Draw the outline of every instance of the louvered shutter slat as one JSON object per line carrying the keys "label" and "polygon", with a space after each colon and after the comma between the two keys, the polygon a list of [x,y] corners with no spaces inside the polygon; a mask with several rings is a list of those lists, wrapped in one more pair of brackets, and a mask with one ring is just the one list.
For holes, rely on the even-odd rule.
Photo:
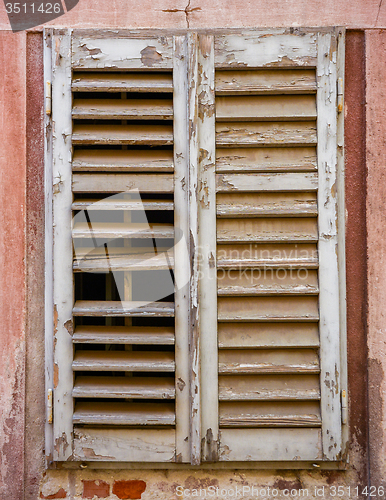
{"label": "louvered shutter slat", "polygon": [[174,378],[170,377],[161,377],[157,378],[151,377],[106,377],[100,376],[94,377],[78,376],[74,385],[73,396],[84,398],[124,398],[147,399],[175,399],[175,387]]}
{"label": "louvered shutter slat", "polygon": [[72,88],[73,92],[114,92],[118,91],[125,92],[148,93],[146,92],[158,93],[173,92],[173,81],[172,76],[168,73],[130,73],[130,76],[120,73],[116,74],[108,73],[84,73],[78,72],[72,82]]}
{"label": "louvered shutter slat", "polygon": [[172,345],[175,343],[174,328],[170,327],[141,327],[111,326],[107,327],[95,325],[96,326],[78,326],[75,330],[73,336],[74,343],[117,344],[137,344],[144,345],[149,344]]}
{"label": "louvered shutter slat", "polygon": [[161,99],[159,100],[153,99],[149,100],[143,99],[103,99],[75,99],[73,105],[72,113],[73,119],[107,119],[111,120],[118,119],[160,120],[170,120],[173,116],[173,105],[172,100]]}

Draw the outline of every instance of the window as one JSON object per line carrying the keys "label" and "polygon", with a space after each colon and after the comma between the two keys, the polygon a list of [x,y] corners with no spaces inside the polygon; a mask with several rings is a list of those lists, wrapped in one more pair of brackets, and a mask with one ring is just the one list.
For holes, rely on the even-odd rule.
{"label": "window", "polygon": [[54,461],[178,463],[196,465],[216,462],[289,464],[295,460],[299,466],[334,464],[345,459],[346,425],[344,250],[343,125],[342,101],[343,35],[341,29],[303,30],[290,29],[202,33],[45,31],[45,77],[53,94],[47,93],[46,141],[47,239],[46,244],[47,392],[53,399],[53,416],[48,404],[47,443]]}

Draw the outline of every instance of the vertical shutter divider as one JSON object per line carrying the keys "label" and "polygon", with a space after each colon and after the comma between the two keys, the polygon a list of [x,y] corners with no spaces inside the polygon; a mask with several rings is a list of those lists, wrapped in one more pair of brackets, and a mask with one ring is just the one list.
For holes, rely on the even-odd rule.
{"label": "vertical shutter divider", "polygon": [[214,83],[214,36],[199,35],[198,42],[199,85],[198,90],[198,141],[199,145],[198,176],[198,227],[199,261],[200,342],[201,380],[201,395],[202,407],[201,411],[202,425],[202,461],[218,461],[218,377],[217,314],[217,279],[216,256],[216,204],[215,181],[215,106]]}
{"label": "vertical shutter divider", "polygon": [[175,237],[174,257],[175,295],[175,349],[176,371],[175,375],[176,393],[176,462],[182,463],[190,462],[190,397],[189,382],[190,378],[189,361],[189,264],[188,242],[185,237],[189,234],[188,165],[188,110],[187,106],[188,84],[188,49],[186,36],[174,36],[173,73],[174,143],[174,215]]}
{"label": "vertical shutter divider", "polygon": [[340,341],[339,337],[340,319],[339,298],[337,216],[337,116],[336,105],[337,101],[336,40],[335,33],[319,34],[318,38],[317,91],[317,99],[318,121],[317,125],[318,143],[318,162],[319,184],[318,194],[319,228],[319,268],[320,352],[321,372],[320,376],[321,392],[322,434],[323,455],[325,459],[335,460],[340,457],[341,449],[340,374]]}
{"label": "vertical shutter divider", "polygon": [[72,265],[72,213],[71,209],[72,199],[71,146],[72,119],[71,114],[72,107],[71,82],[71,30],[57,30],[52,38],[52,64],[53,72],[52,90],[53,169],[53,251],[54,273],[53,298],[54,374],[54,397],[55,405],[53,458],[60,461],[66,460],[72,455],[73,447],[72,439],[73,431],[72,419],[73,411],[73,401],[72,397],[73,377],[71,362],[73,358],[72,333],[73,286]]}

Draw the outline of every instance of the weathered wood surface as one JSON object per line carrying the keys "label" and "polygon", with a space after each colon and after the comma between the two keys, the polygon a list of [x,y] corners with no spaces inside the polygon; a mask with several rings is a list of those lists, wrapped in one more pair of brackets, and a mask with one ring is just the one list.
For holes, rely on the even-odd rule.
{"label": "weathered wood surface", "polygon": [[217,247],[217,265],[219,269],[237,269],[266,267],[273,268],[284,268],[293,267],[294,269],[301,268],[318,268],[318,253],[316,244],[291,244],[279,243],[275,244],[253,243],[248,244],[219,244]]}
{"label": "weathered wood surface", "polygon": [[271,402],[239,402],[235,403],[220,403],[220,427],[321,427],[320,407],[318,402],[281,402],[277,403]]}
{"label": "weathered wood surface", "polygon": [[311,69],[295,69],[291,70],[287,69],[283,70],[279,69],[263,70],[224,71],[218,70],[215,76],[215,89],[216,95],[261,94],[276,94],[280,95],[285,94],[303,94],[316,93],[316,79],[315,70]]}
{"label": "weathered wood surface", "polygon": [[173,377],[115,377],[93,376],[77,376],[75,380],[74,388],[72,392],[72,396],[78,398],[124,398],[147,399],[175,399],[175,385]]}
{"label": "weathered wood surface", "polygon": [[218,321],[316,321],[319,319],[318,301],[318,296],[282,297],[220,297],[218,299]]}
{"label": "weathered wood surface", "polygon": [[163,327],[135,326],[131,327],[125,326],[80,325],[76,327],[72,338],[74,343],[85,344],[132,344],[155,345],[174,345],[175,341],[174,331],[174,327]]}
{"label": "weathered wood surface", "polygon": [[137,174],[109,173],[105,174],[93,173],[74,173],[72,180],[73,193],[105,193],[103,192],[115,193],[134,191],[136,195],[140,191],[143,193],[172,193],[174,184],[173,179],[173,174],[163,174],[158,173],[154,174]]}
{"label": "weathered wood surface", "polygon": [[106,199],[75,199],[72,205],[72,210],[99,210],[111,210],[150,211],[169,211],[174,209],[174,205],[173,200],[151,199],[126,199],[114,197],[110,197]]}
{"label": "weathered wood surface", "polygon": [[221,146],[235,147],[238,146],[260,146],[264,145],[277,146],[283,146],[287,145],[296,146],[303,146],[312,145],[317,143],[315,122],[309,122],[305,121],[301,122],[239,122],[220,122],[216,124],[216,145]]}
{"label": "weathered wood surface", "polygon": [[125,171],[130,172],[173,172],[173,155],[171,150],[128,150],[103,150],[81,149],[77,148],[74,153],[73,157],[72,166],[73,171],[78,172],[100,171],[113,172]]}
{"label": "weathered wood surface", "polygon": [[78,222],[74,224],[72,234],[74,238],[174,238],[174,228],[172,224],[160,224],[156,223],[152,224],[132,223],[104,223],[94,222],[89,224],[85,222]]}
{"label": "weathered wood surface", "polygon": [[72,139],[74,145],[82,144],[99,145],[139,145],[162,146],[173,144],[173,130],[171,125],[149,125],[140,123],[135,125],[114,125],[74,124]]}
{"label": "weathered wood surface", "polygon": [[79,428],[75,427],[74,432],[74,460],[83,461],[98,461],[143,462],[174,462],[175,458],[175,430],[171,428],[159,429],[119,429]]}
{"label": "weathered wood surface", "polygon": [[320,429],[314,428],[276,428],[271,429],[222,429],[221,434],[220,461],[254,461],[265,460],[269,461],[282,460],[298,460],[300,456],[302,460],[318,460],[322,459],[321,445],[321,433]]}
{"label": "weathered wood surface", "polygon": [[318,177],[316,173],[277,173],[273,174],[269,173],[251,173],[247,174],[239,173],[234,174],[216,174],[216,188],[217,192],[227,192],[240,191],[244,192],[265,191],[277,191],[281,192],[292,191],[316,191],[318,184]]}
{"label": "weathered wood surface", "polygon": [[260,218],[239,219],[217,219],[217,241],[220,243],[234,242],[243,243],[274,242],[291,243],[314,242],[318,240],[317,225],[316,218]]}
{"label": "weathered wood surface", "polygon": [[246,121],[250,122],[259,121],[291,121],[312,120],[316,120],[316,101],[314,95],[304,96],[252,96],[245,95],[241,96],[236,96],[216,97],[216,121]]}
{"label": "weathered wood surface", "polygon": [[174,371],[175,366],[174,357],[174,353],[170,352],[140,351],[115,351],[111,350],[107,351],[76,350],[72,365],[73,371],[129,371],[170,372]]}
{"label": "weathered wood surface", "polygon": [[219,351],[219,374],[257,374],[276,373],[280,374],[313,373],[320,373],[318,355],[315,349],[272,349],[233,350],[227,349]]}
{"label": "weathered wood surface", "polygon": [[147,73],[141,72],[137,73],[133,72],[129,73],[96,73],[74,72],[72,83],[72,92],[128,92],[145,93],[149,92],[154,93],[164,93],[173,91],[173,79],[171,73]]}
{"label": "weathered wood surface", "polygon": [[136,426],[161,425],[175,425],[175,418],[174,405],[166,403],[165,404],[153,403],[110,403],[76,402],[73,418],[74,424],[101,425],[132,425]]}
{"label": "weathered wood surface", "polygon": [[300,347],[319,347],[319,342],[318,325],[314,323],[218,323],[218,337],[220,349],[234,349],[238,348],[242,349],[249,348],[274,348],[287,347],[291,348]]}
{"label": "weathered wood surface", "polygon": [[173,105],[172,100],[168,99],[74,99],[73,103],[72,114],[73,119],[96,119],[117,120],[121,119],[134,120],[171,120],[173,116]]}
{"label": "weathered wood surface", "polygon": [[256,68],[267,68],[271,67],[280,68],[291,68],[299,66],[304,67],[315,67],[317,62],[316,37],[316,33],[308,33],[303,36],[287,33],[267,33],[261,33],[218,35],[215,39],[215,62],[216,68],[235,68],[239,69]]}
{"label": "weathered wood surface", "polygon": [[313,374],[304,374],[294,375],[288,374],[282,375],[278,374],[268,375],[250,375],[246,376],[234,375],[223,375],[219,377],[219,395],[220,401],[257,401],[314,400],[320,399],[320,392],[319,375]]}
{"label": "weathered wood surface", "polygon": [[229,270],[225,273],[220,271],[217,278],[218,294],[221,296],[276,295],[315,295],[319,293],[318,282],[318,273],[314,270],[288,270],[280,268],[276,270],[263,269],[247,270]]}
{"label": "weathered wood surface", "polygon": [[258,147],[224,148],[218,147],[216,150],[216,171],[219,173],[237,173],[256,172],[317,171],[316,154],[316,150],[314,146],[306,147],[288,147],[272,148]]}
{"label": "weathered wood surface", "polygon": [[165,37],[142,39],[125,39],[110,37],[105,38],[74,36],[72,46],[72,65],[74,69],[139,69],[172,68],[172,37]]}
{"label": "weathered wood surface", "polygon": [[[265,216],[275,217],[317,216],[317,208],[316,193],[305,193],[301,192],[293,193],[284,193],[280,192],[266,193],[248,193],[244,192],[240,193],[231,191],[226,193],[218,193],[216,199],[217,204],[216,208],[217,212],[217,217],[223,218],[252,217]],[[217,174],[217,181],[218,185],[223,183],[224,177]],[[227,186],[229,186],[228,178],[232,176],[227,176],[226,181]],[[237,187],[241,185],[241,182],[236,182]],[[237,174],[233,177],[239,176],[241,174]]]}
{"label": "weathered wood surface", "polygon": [[146,302],[134,301],[130,302],[110,301],[93,301],[79,300],[76,301],[72,311],[74,316],[110,317],[108,316],[119,317],[133,316],[142,317],[174,317],[174,303],[162,302]]}

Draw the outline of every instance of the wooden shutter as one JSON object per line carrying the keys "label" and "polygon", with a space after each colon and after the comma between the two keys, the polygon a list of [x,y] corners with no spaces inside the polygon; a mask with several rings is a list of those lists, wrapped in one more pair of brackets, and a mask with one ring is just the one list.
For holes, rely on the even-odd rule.
{"label": "wooden shutter", "polygon": [[[343,196],[342,179],[338,178],[337,127],[337,37],[334,31],[319,33],[278,31],[257,33],[217,35],[211,42],[201,39],[207,53],[206,61],[213,60],[214,68],[207,69],[206,76],[215,73],[215,96],[211,105],[215,111],[215,132],[213,125],[214,115],[207,102],[203,102],[204,130],[211,129],[213,141],[206,136],[200,145],[199,172],[199,245],[202,252],[200,332],[203,406],[202,437],[204,443],[202,459],[209,461],[304,461],[341,460],[343,451],[340,397],[345,381],[342,371],[340,329],[343,336],[341,281],[343,240],[338,238],[338,196]],[[212,351],[216,332],[218,340],[218,365]],[[217,269],[217,298],[215,294],[213,274]],[[202,99],[213,99],[209,91]],[[213,314],[217,299],[217,319]]]}

